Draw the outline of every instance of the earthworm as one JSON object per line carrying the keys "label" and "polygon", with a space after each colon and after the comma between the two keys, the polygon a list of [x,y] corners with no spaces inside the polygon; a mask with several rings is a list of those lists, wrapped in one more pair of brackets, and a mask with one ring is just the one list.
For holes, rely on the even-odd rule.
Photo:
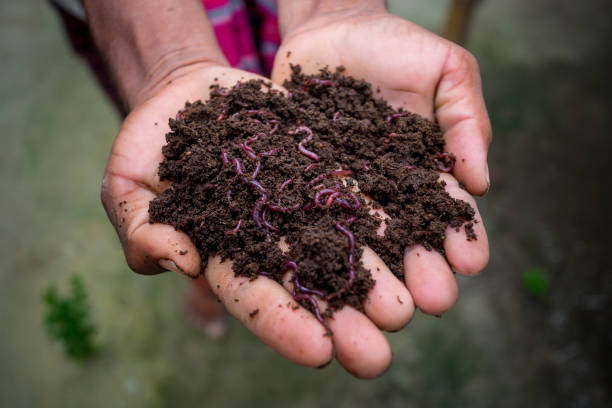
{"label": "earthworm", "polygon": [[261,169],[261,161],[257,161],[256,167],[255,168],[251,176],[252,179],[256,179]]}
{"label": "earthworm", "polygon": [[178,121],[182,119],[183,112],[184,113],[187,109],[187,107],[184,108],[179,110],[176,115],[175,119]]}
{"label": "earthworm", "polygon": [[262,195],[267,195],[267,191],[258,181],[244,177],[241,179],[243,183],[250,185],[254,187],[262,193]]}
{"label": "earthworm", "polygon": [[365,161],[363,162],[362,163],[362,169],[365,171],[369,171],[370,169],[367,162]]}
{"label": "earthworm", "polygon": [[[260,199],[257,200],[253,208],[252,213],[252,217],[258,228],[262,228],[264,222],[269,229],[269,223],[262,218],[262,212],[264,209],[268,198],[267,191],[258,181],[244,177],[243,176],[242,182],[251,186],[259,190],[261,194]],[[276,228],[272,226],[272,229]]]}
{"label": "earthworm", "polygon": [[221,153],[223,165],[224,167],[228,167],[229,165],[229,160],[227,152],[224,148],[223,150],[222,148]]}
{"label": "earthworm", "polygon": [[224,97],[228,96],[230,93],[229,89],[215,88],[212,93],[219,96]]}
{"label": "earthworm", "polygon": [[339,117],[339,116],[343,114],[343,111],[341,110],[339,110],[335,112],[333,116],[333,121],[337,121]]}
{"label": "earthworm", "polygon": [[285,265],[285,269],[291,269],[294,273],[293,286],[293,296],[296,301],[304,300],[308,300],[313,308],[317,320],[325,327],[327,335],[331,335],[332,332],[326,321],[322,317],[318,304],[313,295],[319,296],[322,300],[324,298],[324,294],[322,292],[308,288],[300,284],[297,275],[297,264],[293,261],[288,261]]}
{"label": "earthworm", "polygon": [[233,229],[225,231],[226,235],[232,235],[237,233],[241,226],[243,222],[243,220],[244,219],[240,218],[237,224]]}
{"label": "earthworm", "polygon": [[343,194],[339,192],[335,192],[335,193],[330,194],[326,201],[324,205],[326,208],[331,206],[331,205],[337,197],[342,195]]}
{"label": "earthworm", "polygon": [[244,167],[242,163],[239,158],[235,158],[233,159],[236,169],[236,173],[239,175],[244,175],[245,171]]}
{"label": "earthworm", "polygon": [[258,115],[263,118],[266,115],[274,115],[271,111],[257,110],[247,110],[246,113],[249,117],[250,116]]}
{"label": "earthworm", "polygon": [[290,178],[288,179],[282,183],[278,190],[280,192],[282,192],[287,186],[293,182],[293,179]]}
{"label": "earthworm", "polygon": [[226,193],[226,198],[228,202],[228,204],[232,205],[231,204],[231,201],[232,189],[228,189]]}
{"label": "earthworm", "polygon": [[308,294],[302,293],[303,294],[298,294],[293,297],[297,301],[304,300],[308,300],[312,306],[314,310],[315,315],[318,321],[323,325],[326,330],[326,335],[330,336],[333,335],[333,332],[327,323],[323,318],[320,312],[319,306],[313,296]]}
{"label": "earthworm", "polygon": [[386,118],[386,122],[389,123],[394,119],[408,115],[408,112],[399,112],[387,116]]}
{"label": "earthworm", "polygon": [[306,172],[314,168],[319,164],[315,162],[316,163],[312,163],[307,166],[304,171]]}
{"label": "earthworm", "polygon": [[243,149],[248,158],[255,160],[257,157],[257,155],[253,149],[244,142],[245,143],[240,143],[238,146],[242,149]]}
{"label": "earthworm", "polygon": [[442,153],[437,154],[438,161],[438,167],[440,171],[445,172],[450,172],[453,168],[456,160],[455,157],[450,154],[446,152]]}
{"label": "earthworm", "polygon": [[312,209],[316,206],[315,202],[314,201],[307,204],[302,208],[304,212],[305,211],[308,211]]}
{"label": "earthworm", "polygon": [[327,86],[337,86],[337,82],[331,80],[327,80],[323,79],[313,78],[314,79],[309,79],[305,81],[305,85],[307,86],[313,84],[315,84]]}
{"label": "earthworm", "polygon": [[335,228],[346,236],[348,240],[349,252],[347,259],[349,266],[349,277],[347,286],[340,289],[334,293],[328,296],[328,300],[339,296],[352,286],[355,277],[354,262],[354,256],[353,252],[355,245],[355,239],[353,233],[347,228],[343,227],[340,223],[336,223]]}
{"label": "earthworm", "polygon": [[285,213],[291,211],[296,210],[301,207],[299,206],[301,205],[297,204],[292,207],[280,207],[276,205],[268,205],[266,208],[270,211],[274,212],[278,212]]}
{"label": "earthworm", "polygon": [[336,176],[340,177],[352,175],[353,174],[352,170],[338,170],[327,173],[323,173],[316,177],[308,183],[309,188],[310,187],[321,181],[326,178],[332,176]]}
{"label": "earthworm", "polygon": [[270,123],[274,123],[274,125],[272,129],[271,129],[269,133],[270,137],[272,135],[278,130],[279,126],[278,122],[275,120],[271,120]]}
{"label": "earthworm", "polygon": [[400,135],[396,133],[390,133],[387,138],[384,139],[385,144],[386,143],[389,143],[391,141],[392,137],[396,137]]}
{"label": "earthworm", "polygon": [[265,227],[276,232],[278,231],[278,228],[271,224],[267,221],[266,217],[268,210],[268,206],[264,206],[262,211],[261,212],[261,220],[262,222]]}
{"label": "earthworm", "polygon": [[322,196],[331,195],[339,192],[335,189],[328,188],[317,191],[315,194],[314,198],[314,202],[316,206],[322,209],[326,207],[320,203],[320,199]]}
{"label": "earthworm", "polygon": [[273,273],[260,270],[256,273],[259,275],[268,276],[273,276]]}
{"label": "earthworm", "polygon": [[[294,282],[293,295],[295,296],[300,292],[307,293],[318,296],[322,299],[326,298],[325,297],[323,293],[319,291],[312,289],[306,287],[300,284],[296,273],[293,280]],[[293,272],[297,272],[297,268]],[[290,263],[296,263],[294,262],[287,262]]]}
{"label": "earthworm", "polygon": [[301,140],[298,144],[298,149],[300,153],[314,161],[317,162],[320,160],[319,156],[315,153],[306,149],[306,148],[302,145],[311,141],[313,136],[313,133],[311,129],[305,126],[300,126],[294,131],[288,133],[292,134],[296,134],[300,132],[307,132],[307,137]]}
{"label": "earthworm", "polygon": [[226,114],[226,110],[223,110],[221,114],[217,117],[217,121],[221,121],[225,118]]}
{"label": "earthworm", "polygon": [[347,224],[349,224],[349,225],[355,222],[358,218],[358,217],[359,216],[355,215],[351,217],[346,220]]}
{"label": "earthworm", "polygon": [[258,153],[258,156],[263,157],[267,156],[271,156],[281,151],[283,149],[281,148],[274,148],[269,151]]}

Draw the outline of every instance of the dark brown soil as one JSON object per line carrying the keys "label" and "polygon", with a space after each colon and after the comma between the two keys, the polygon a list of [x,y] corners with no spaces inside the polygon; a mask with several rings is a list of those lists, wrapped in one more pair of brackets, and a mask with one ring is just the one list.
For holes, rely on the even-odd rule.
{"label": "dark brown soil", "polygon": [[[214,87],[210,101],[189,103],[170,123],[171,132],[167,134],[159,174],[162,179],[171,181],[171,187],[149,204],[150,222],[167,223],[186,233],[196,245],[205,264],[208,256],[216,254],[233,259],[235,274],[255,278],[262,274],[280,282],[285,272],[294,269],[300,286],[294,293],[295,298],[312,310],[313,295],[326,299],[334,310],[348,304],[362,310],[362,304],[369,290],[375,283],[359,260],[364,244],[375,250],[398,277],[403,278],[402,258],[404,247],[419,244],[442,253],[446,227],[465,228],[467,240],[476,239],[472,223],[474,211],[467,203],[451,198],[438,178],[440,171],[451,171],[455,158],[443,152],[444,141],[437,125],[415,114],[394,110],[385,101],[375,98],[369,83],[342,75],[340,67],[333,73],[323,69],[317,77],[301,75],[299,67],[294,67],[291,80],[283,84],[289,91],[288,95],[270,89],[270,85],[261,81],[240,82],[230,90]],[[383,209],[389,216],[384,238],[376,235],[381,219],[366,206],[364,196],[372,197],[374,207]],[[284,237],[290,251],[284,254],[279,248],[280,237]],[[354,249],[350,248],[350,235],[355,239]]]}

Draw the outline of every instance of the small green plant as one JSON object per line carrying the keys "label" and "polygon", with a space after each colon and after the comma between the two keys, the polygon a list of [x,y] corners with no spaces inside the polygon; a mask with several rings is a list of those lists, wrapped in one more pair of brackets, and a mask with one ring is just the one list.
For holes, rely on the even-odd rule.
{"label": "small green plant", "polygon": [[55,286],[50,287],[43,293],[43,299],[45,306],[44,326],[50,338],[60,342],[69,358],[81,361],[93,356],[97,351],[97,346],[93,339],[96,329],[91,319],[91,307],[88,301],[86,290],[81,277],[74,275],[70,280],[70,293],[66,296],[61,296]]}
{"label": "small green plant", "polygon": [[548,276],[544,270],[540,268],[530,268],[523,273],[522,280],[522,284],[525,290],[531,295],[537,298],[542,298],[548,293],[550,284]]}

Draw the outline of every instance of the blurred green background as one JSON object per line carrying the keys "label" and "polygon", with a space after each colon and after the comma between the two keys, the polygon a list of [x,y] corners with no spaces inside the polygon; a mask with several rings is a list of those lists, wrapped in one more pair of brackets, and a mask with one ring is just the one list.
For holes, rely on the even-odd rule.
{"label": "blurred green background", "polygon": [[[490,159],[492,190],[479,204],[490,235],[492,262],[478,278],[458,277],[461,297],[453,310],[438,319],[418,314],[406,330],[388,336],[394,351],[394,364],[382,378],[366,382],[353,379],[336,364],[320,371],[299,368],[281,359],[234,321],[224,341],[209,341],[190,325],[181,310],[182,280],[171,274],[145,278],[131,273],[125,263],[120,246],[99,202],[99,188],[106,157],[120,122],[85,66],[70,52],[58,19],[45,1],[0,1],[0,127],[3,136],[0,151],[0,269],[0,407],[176,407],[197,406],[396,407],[604,407],[612,404],[607,384],[611,383],[612,314],[609,245],[611,188],[605,172],[612,153],[611,10],[610,1],[532,0],[483,0],[473,20],[467,46],[480,60],[486,97],[494,129]],[[79,365],[67,359],[59,345],[44,336],[42,292],[53,283],[64,289],[73,272],[84,277],[98,330],[99,356]],[[447,14],[448,0],[389,1],[393,11],[438,32]]]}

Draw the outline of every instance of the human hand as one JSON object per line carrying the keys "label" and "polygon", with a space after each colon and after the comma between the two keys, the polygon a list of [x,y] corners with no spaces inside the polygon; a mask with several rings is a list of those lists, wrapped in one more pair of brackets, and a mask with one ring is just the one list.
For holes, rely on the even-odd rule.
{"label": "human hand", "polygon": [[[107,213],[119,236],[129,267],[136,272],[149,275],[170,270],[194,279],[203,272],[210,285],[227,310],[259,338],[286,358],[301,365],[316,367],[327,364],[332,358],[332,344],[324,329],[310,312],[297,304],[289,292],[275,281],[262,277],[253,281],[243,277],[236,277],[230,261],[223,262],[217,257],[210,257],[205,269],[201,271],[201,259],[197,250],[187,235],[168,225],[149,223],[149,202],[168,187],[168,183],[159,181],[158,164],[163,160],[162,147],[166,142],[165,134],[170,131],[168,121],[186,101],[208,100],[210,86],[217,77],[219,86],[230,87],[238,81],[260,78],[256,75],[217,64],[198,64],[181,68],[182,73],[161,87],[156,87],[153,95],[143,95],[124,122],[114,143],[107,166],[102,186],[102,201]],[[250,316],[257,309],[257,315]]]}
{"label": "human hand", "polygon": [[[447,150],[458,158],[451,175],[443,174],[440,178],[447,183],[446,190],[453,197],[467,202],[476,210],[474,229],[479,239],[468,242],[463,231],[457,232],[452,228],[447,229],[444,245],[446,256],[418,247],[406,249],[404,261],[405,286],[392,276],[383,286],[377,276],[377,283],[367,302],[381,313],[365,311],[371,324],[363,323],[358,333],[358,340],[344,344],[334,337],[334,346],[339,361],[354,375],[367,377],[379,375],[390,362],[389,345],[378,329],[397,330],[408,321],[412,312],[408,308],[380,307],[379,303],[403,288],[402,297],[412,300],[425,313],[439,315],[450,309],[456,300],[458,292],[453,270],[465,275],[475,275],[488,264],[489,251],[486,233],[474,200],[469,193],[484,194],[490,188],[486,159],[491,137],[491,129],[481,90],[478,68],[474,57],[465,50],[408,21],[387,13],[383,6],[377,7],[372,1],[362,8],[354,6],[343,8],[340,2],[334,2],[330,9],[315,9],[309,13],[303,3],[301,12],[280,11],[283,40],[275,61],[272,79],[279,84],[290,75],[290,64],[300,64],[304,73],[311,74],[326,66],[345,66],[346,74],[371,82],[374,89],[380,89],[380,96],[396,108],[402,108],[438,122],[444,134]],[[336,333],[343,329],[332,326],[352,319],[357,322],[357,316],[343,318],[344,308],[330,324]],[[363,339],[369,339],[368,348],[356,346]],[[468,191],[462,189],[457,180],[462,182]],[[396,324],[387,325],[383,318]]]}

